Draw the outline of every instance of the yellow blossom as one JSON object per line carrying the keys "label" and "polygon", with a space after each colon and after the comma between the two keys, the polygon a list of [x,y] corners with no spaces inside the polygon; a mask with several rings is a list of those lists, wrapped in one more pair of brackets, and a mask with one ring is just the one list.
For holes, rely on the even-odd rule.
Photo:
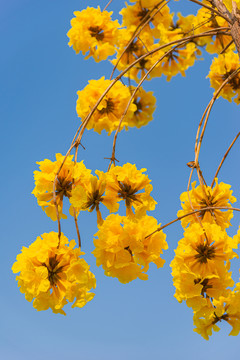
{"label": "yellow blossom", "polygon": [[[238,54],[231,51],[229,51],[226,53],[218,56],[218,58],[214,58],[212,63],[210,69],[208,76],[210,79],[211,88],[212,86],[216,91],[228,77],[230,75],[239,68],[239,58]],[[239,73],[234,77],[224,86],[219,95],[231,102],[233,97],[237,97],[233,100],[238,104],[240,103],[240,73]]]}
{"label": "yellow blossom", "polygon": [[[119,80],[108,92],[98,106],[96,110],[91,117],[87,125],[87,129],[93,129],[101,135],[102,130],[106,130],[109,136],[113,130],[117,130],[121,117],[125,110],[130,98],[130,93],[127,87],[123,85]],[[101,96],[111,83],[111,82],[103,77],[98,80],[90,80],[88,85],[82,90],[78,92],[78,98],[76,106],[76,110],[79,117],[84,121],[85,118]],[[124,128],[128,129],[128,119],[131,118],[137,106],[132,103],[129,108],[127,114],[122,122],[120,130]]]}
{"label": "yellow blossom", "polygon": [[113,21],[111,20],[111,16],[112,12],[105,11],[101,11],[99,6],[98,8],[86,7],[88,8],[81,11],[73,12],[76,17],[71,20],[71,28],[66,35],[70,38],[69,46],[73,46],[74,49],[78,54],[81,50],[84,56],[88,52],[90,53],[84,58],[88,58],[92,55],[96,62],[107,59],[107,57],[114,54],[116,50],[115,46],[116,46],[118,30],[119,24],[117,20]]}
{"label": "yellow blossom", "polygon": [[108,216],[99,229],[94,240],[95,249],[93,253],[96,258],[97,266],[102,266],[107,276],[117,277],[121,283],[125,283],[129,282],[137,278],[145,280],[149,277],[145,273],[148,269],[150,262],[155,263],[158,267],[162,267],[165,261],[159,257],[166,248],[167,250],[168,246],[165,240],[166,236],[162,231],[156,233],[151,236],[146,236],[154,232],[158,226],[156,218],[146,216],[132,219],[113,214]]}
{"label": "yellow blossom", "polygon": [[[133,102],[136,106],[137,108],[133,114],[132,118],[130,118],[128,123],[129,127],[134,127],[135,125],[138,129],[139,128],[148,124],[153,118],[153,113],[155,109],[155,107],[156,99],[151,91],[147,92],[142,88],[140,88],[136,93],[134,97]],[[134,89],[136,88],[132,88],[132,92]]]}
{"label": "yellow blossom", "polygon": [[43,234],[39,237],[27,248],[23,246],[22,251],[17,257],[17,261],[13,264],[12,269],[13,273],[21,272],[16,278],[21,292],[25,294],[26,299],[31,302],[34,298],[33,305],[38,311],[50,309],[55,313],[66,314],[62,309],[68,302],[73,303],[72,307],[82,307],[89,301],[93,299],[94,294],[89,292],[91,288],[95,288],[96,284],[95,277],[89,270],[89,265],[79,256],[85,254],[77,248],[74,248],[76,244],[74,240],[69,241],[62,233],[59,241],[58,233],[52,232]]}
{"label": "yellow blossom", "polygon": [[[179,218],[180,217],[193,211],[194,210],[199,210],[203,209],[207,207],[227,207],[232,208],[230,203],[234,203],[236,199],[232,194],[231,186],[222,182],[219,185],[217,179],[215,179],[215,186],[212,188],[208,186],[204,185],[200,185],[195,188],[196,182],[192,182],[192,188],[189,192],[185,192],[181,194],[180,198],[182,205],[183,210],[179,210],[177,214]],[[195,214],[186,217],[181,220],[181,223],[184,228],[189,224],[199,222],[199,220],[206,222],[215,223],[223,228],[223,229],[229,227],[230,223],[230,219],[232,218],[233,214],[232,210],[211,209],[209,210],[204,210],[200,211]]]}
{"label": "yellow blossom", "polygon": [[[46,213],[53,221],[57,220],[56,210],[55,205],[53,199],[53,185],[56,175],[60,168],[65,157],[58,153],[56,156],[56,160],[57,161],[53,162],[48,159],[38,162],[40,171],[34,171],[35,188],[32,193],[36,196],[38,203]],[[58,207],[59,214],[60,218],[66,218],[66,215],[62,214],[63,200],[64,197],[70,198],[73,186],[73,184],[79,184],[84,182],[87,177],[89,177],[91,170],[87,170],[82,160],[80,163],[75,163],[72,161],[73,155],[69,155],[66,159],[57,177],[56,186],[56,200]]]}
{"label": "yellow blossom", "polygon": [[78,213],[81,210],[87,210],[91,212],[96,209],[97,214],[98,224],[101,225],[103,220],[100,212],[99,207],[100,203],[102,203],[112,212],[118,211],[118,204],[112,200],[112,198],[107,196],[103,196],[106,188],[106,175],[104,172],[96,170],[96,174],[98,175],[99,179],[95,176],[91,175],[88,180],[83,183],[83,185],[79,184],[72,191],[72,195],[70,199],[70,202]]}
{"label": "yellow blossom", "polygon": [[179,241],[177,249],[175,251],[175,260],[178,264],[180,268],[184,264],[188,267],[190,271],[196,273],[201,278],[205,278],[211,275],[218,275],[222,273],[227,262],[238,255],[232,249],[237,248],[238,244],[236,240],[231,238],[227,235],[226,231],[222,230],[220,226],[208,223],[203,223],[202,225],[195,223],[185,230],[184,238]]}
{"label": "yellow blossom", "polygon": [[142,174],[147,170],[145,169],[137,170],[136,165],[128,163],[121,166],[112,166],[110,170],[107,175],[107,179],[106,196],[116,203],[122,200],[126,201],[125,202],[126,208],[126,215],[133,216],[132,205],[138,214],[145,214],[149,210],[154,210],[156,202],[150,195],[152,188],[151,181],[146,174]]}

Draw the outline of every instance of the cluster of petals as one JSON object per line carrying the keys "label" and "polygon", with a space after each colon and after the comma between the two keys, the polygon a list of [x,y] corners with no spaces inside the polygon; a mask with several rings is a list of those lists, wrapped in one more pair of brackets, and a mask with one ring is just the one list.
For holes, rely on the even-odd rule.
{"label": "cluster of petals", "polygon": [[[130,90],[119,81],[117,81],[104,97],[88,121],[86,128],[89,129],[93,129],[100,134],[105,129],[109,136],[112,132],[118,128],[120,120],[126,108],[131,97]],[[76,110],[79,117],[84,121],[90,111],[95,105],[99,99],[112,82],[103,77],[98,80],[90,80],[88,85],[82,90],[78,92],[78,98],[76,106]],[[121,125],[120,130],[124,128],[128,129],[128,119],[132,117],[137,108],[133,101],[130,105]]]}
{"label": "cluster of petals", "polygon": [[84,254],[79,248],[75,248],[76,244],[74,240],[69,241],[62,233],[59,240],[58,234],[53,232],[43,234],[39,237],[28,248],[23,247],[21,253],[17,257],[17,261],[13,264],[12,269],[13,273],[20,273],[16,278],[21,292],[25,294],[25,298],[31,302],[34,298],[33,307],[39,311],[51,308],[54,313],[60,313],[66,315],[62,308],[68,303],[73,303],[72,307],[82,307],[94,297],[94,293],[88,292],[93,288],[95,288],[96,284],[95,277],[89,270],[89,266],[84,259],[79,256]]}
{"label": "cluster of petals", "polygon": [[148,277],[146,273],[150,263],[156,264],[158,268],[163,266],[165,261],[160,258],[162,250],[166,250],[168,246],[165,240],[166,236],[162,231],[156,232],[151,236],[147,236],[155,231],[158,226],[156,219],[146,215],[139,218],[136,216],[132,218],[113,214],[108,216],[95,235],[96,237],[94,240],[95,249],[93,253],[96,258],[97,266],[102,266],[107,276],[116,277],[122,283],[127,283],[137,278],[146,281]]}
{"label": "cluster of petals", "polygon": [[[223,83],[233,72],[239,68],[239,58],[238,54],[232,51],[228,51],[227,53],[220,55],[216,58],[213,59],[208,76],[210,78],[210,82],[211,86],[217,91]],[[227,84],[223,87],[219,95],[231,102],[234,97],[235,97],[234,101],[238,104],[240,103],[240,73],[238,72],[233,78],[229,80]]]}
{"label": "cluster of petals", "polygon": [[[218,184],[217,177],[213,188],[203,184],[195,187],[196,181],[192,185],[192,190],[183,193],[180,198],[182,203],[182,209],[178,213],[178,217],[184,216],[181,220],[182,225],[185,229],[184,236],[179,242],[175,252],[175,256],[171,263],[173,280],[174,285],[176,289],[175,296],[179,302],[186,301],[186,304],[193,309],[193,320],[195,327],[194,331],[202,335],[204,339],[208,340],[213,331],[219,331],[217,323],[225,320],[234,328],[229,335],[238,335],[240,328],[240,306],[236,307],[233,311],[229,311],[231,299],[236,295],[236,291],[230,290],[234,285],[230,268],[230,262],[233,258],[238,256],[234,249],[237,249],[240,241],[240,231],[232,238],[227,234],[226,229],[230,225],[230,219],[233,217],[232,210],[227,210],[236,199],[232,195],[232,190],[230,190],[230,185],[223,183]],[[191,215],[187,215],[197,209],[199,211]],[[226,210],[215,209],[214,207],[226,208]],[[212,208],[206,210],[207,207]]]}
{"label": "cluster of petals", "polygon": [[144,169],[139,170],[137,169],[135,164],[128,163],[121,166],[112,166],[110,170],[107,175],[106,197],[113,199],[111,200],[117,204],[120,201],[124,199],[126,207],[126,216],[133,216],[133,207],[137,215],[145,215],[146,211],[150,211],[155,209],[156,202],[150,195],[152,188],[151,181],[146,174],[142,174],[147,170],[143,168]]}
{"label": "cluster of petals", "polygon": [[201,221],[218,224],[222,229],[229,227],[231,218],[233,217],[233,211],[231,210],[212,209],[206,210],[201,210],[208,207],[222,207],[231,208],[231,203],[236,202],[236,198],[232,194],[231,186],[222,182],[218,184],[218,180],[216,177],[215,181],[215,185],[212,189],[210,186],[202,185],[196,186],[196,182],[192,182],[192,189],[188,192],[183,192],[180,197],[182,208],[182,210],[179,210],[177,215],[180,217],[190,213],[195,210],[200,210],[200,211],[192,215],[187,216],[181,219],[181,223],[184,229],[188,224],[198,223]]}
{"label": "cluster of petals", "polygon": [[62,212],[63,206],[63,197],[71,198],[72,187],[78,184],[83,184],[90,174],[91,170],[87,169],[83,163],[83,161],[76,163],[72,160],[74,155],[70,155],[66,157],[59,153],[56,153],[56,161],[53,162],[48,159],[38,162],[39,166],[39,171],[34,171],[35,188],[32,193],[34,194],[37,199],[38,203],[46,213],[53,221],[57,220],[56,210],[53,193],[53,187],[56,176],[57,175],[55,190],[56,197],[56,201],[60,218],[67,218]]}
{"label": "cluster of petals", "polygon": [[78,54],[81,50],[84,56],[88,52],[87,59],[91,56],[98,62],[102,60],[106,60],[108,56],[110,56],[114,54],[116,50],[116,46],[118,35],[119,24],[117,20],[113,21],[111,19],[112,12],[105,11],[101,11],[99,7],[97,8],[89,7],[81,11],[74,12],[75,17],[71,21],[71,28],[66,35],[69,37],[69,46],[73,46],[73,48]]}

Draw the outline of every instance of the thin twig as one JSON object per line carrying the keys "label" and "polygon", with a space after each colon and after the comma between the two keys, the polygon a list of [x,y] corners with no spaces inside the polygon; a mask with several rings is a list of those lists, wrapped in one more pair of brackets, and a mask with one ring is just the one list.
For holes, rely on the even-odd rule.
{"label": "thin twig", "polygon": [[207,5],[202,2],[201,2],[197,0],[190,0],[190,1],[195,3],[201,6],[202,7],[204,7],[211,11],[215,13],[219,16],[225,19],[228,23],[232,24],[232,23],[231,19],[224,15],[222,13],[215,9],[210,6]]}
{"label": "thin twig", "polygon": [[104,12],[106,10],[109,5],[110,5],[113,0],[110,0],[107,4],[103,10]]}
{"label": "thin twig", "polygon": [[240,135],[240,132],[239,132],[234,139],[226,152],[223,157],[220,164],[219,165],[217,170],[214,176],[213,180],[211,184],[211,188],[213,187],[215,180],[215,179],[217,176],[228,154],[236,141]]}
{"label": "thin twig", "polygon": [[80,233],[77,220],[76,211],[74,207],[73,206],[73,211],[75,223],[77,234],[79,247],[81,250],[81,240]]}
{"label": "thin twig", "polygon": [[240,213],[240,209],[239,208],[227,207],[205,207],[207,208],[203,208],[195,210],[189,213],[183,215],[177,218],[162,226],[161,226],[153,232],[145,237],[146,238],[147,238],[158,232],[172,224],[188,216],[190,216],[196,213],[203,211],[212,210],[216,209],[217,210],[230,210],[239,211]]}

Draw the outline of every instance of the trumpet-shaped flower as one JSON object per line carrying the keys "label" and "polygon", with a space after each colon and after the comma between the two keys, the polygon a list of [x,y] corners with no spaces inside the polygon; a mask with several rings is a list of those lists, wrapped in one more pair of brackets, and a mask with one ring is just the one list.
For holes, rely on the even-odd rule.
{"label": "trumpet-shaped flower", "polygon": [[180,217],[186,214],[190,213],[194,210],[201,210],[195,214],[184,217],[181,221],[181,223],[184,228],[189,224],[195,223],[201,221],[212,223],[214,223],[220,226],[224,229],[230,226],[230,219],[232,218],[233,214],[232,210],[228,210],[214,209],[204,210],[204,208],[211,207],[223,207],[232,208],[230,203],[234,203],[236,199],[232,194],[231,186],[222,182],[219,185],[217,179],[215,179],[215,184],[214,188],[208,187],[210,186],[200,185],[195,188],[196,182],[192,182],[192,188],[189,192],[185,192],[181,194],[180,198],[182,205],[183,210],[179,210],[177,215]]}
{"label": "trumpet-shaped flower", "polygon": [[[212,63],[210,69],[208,76],[210,79],[211,88],[212,86],[216,91],[222,84],[233,72],[239,68],[239,59],[238,54],[231,51],[229,51],[225,54],[219,55],[218,58],[214,58]],[[233,97],[237,97],[233,100],[238,104],[240,103],[240,73],[238,72],[235,77],[229,80],[227,84],[224,86],[219,95],[231,102]]]}
{"label": "trumpet-shaped flower", "polygon": [[[107,93],[91,117],[87,124],[87,129],[93,129],[101,135],[102,130],[106,130],[109,134],[118,128],[119,122],[128,104],[131,95],[128,88],[118,81],[114,85]],[[78,116],[84,120],[101,96],[111,83],[111,82],[103,77],[98,80],[90,80],[88,85],[82,90],[78,92],[78,98],[76,108]],[[131,103],[127,113],[121,125],[120,130],[128,127],[128,119],[131,118],[136,109],[136,105]]]}
{"label": "trumpet-shaped flower", "polygon": [[112,12],[105,11],[101,11],[99,7],[97,9],[89,7],[81,11],[73,12],[76,17],[71,20],[71,28],[66,35],[70,38],[69,46],[73,46],[73,48],[78,54],[81,50],[84,56],[88,52],[90,53],[85,57],[88,58],[92,55],[96,62],[107,59],[107,57],[114,54],[116,50],[115,46],[117,42],[119,24],[117,20],[113,21],[111,20],[111,16]]}
{"label": "trumpet-shaped flower", "polygon": [[121,166],[111,167],[111,168],[107,175],[107,179],[106,196],[116,203],[122,200],[126,201],[125,202],[126,208],[126,213],[129,217],[133,215],[132,207],[134,207],[136,213],[140,214],[145,214],[149,210],[154,210],[156,202],[150,195],[152,190],[152,186],[149,179],[147,175],[143,174],[146,170],[146,169],[137,170],[136,166],[132,164],[128,163]]}
{"label": "trumpet-shaped flower", "polygon": [[158,267],[162,267],[165,261],[160,258],[163,249],[167,249],[168,246],[165,240],[166,236],[162,231],[157,232],[150,236],[147,236],[155,231],[158,227],[156,218],[146,216],[132,219],[113,214],[108,216],[99,229],[94,240],[95,249],[93,253],[96,258],[97,266],[102,266],[107,276],[117,277],[120,282],[125,283],[129,282],[137,278],[145,280],[149,277],[145,273],[148,269],[150,262],[155,263]]}
{"label": "trumpet-shaped flower", "polygon": [[238,242],[227,235],[226,231],[222,230],[220,226],[214,224],[206,223],[201,224],[195,223],[185,230],[184,238],[179,241],[177,249],[175,251],[175,260],[180,267],[184,264],[188,267],[191,272],[198,274],[200,278],[205,278],[213,274],[217,275],[221,274],[227,262],[238,255],[232,250],[237,248]]}
{"label": "trumpet-shaped flower", "polygon": [[89,301],[93,299],[94,294],[89,291],[96,286],[95,276],[89,270],[89,265],[79,256],[85,254],[78,248],[74,248],[76,244],[74,240],[69,241],[62,233],[59,240],[58,234],[54,232],[42,234],[42,238],[38,237],[28,248],[22,247],[22,253],[17,256],[17,261],[13,264],[12,269],[13,273],[21,272],[16,278],[21,292],[25,294],[26,299],[31,302],[34,298],[33,305],[38,311],[50,309],[55,313],[60,313],[66,315],[62,309],[68,302],[73,303],[72,307],[82,307]]}
{"label": "trumpet-shaped flower", "polygon": [[[55,178],[64,160],[64,156],[60,154],[56,154],[56,161],[54,162],[47,159],[43,161],[38,162],[40,171],[34,171],[35,188],[32,193],[36,196],[38,203],[46,213],[53,221],[57,220],[56,210],[53,195],[53,186]],[[55,190],[56,192],[56,201],[60,218],[67,218],[62,212],[63,202],[64,197],[70,198],[73,186],[84,182],[90,175],[91,171],[86,168],[82,160],[79,164],[72,161],[73,155],[69,155],[66,159],[57,177]]]}
{"label": "trumpet-shaped flower", "polygon": [[70,202],[76,210],[78,212],[82,210],[87,210],[91,212],[96,208],[98,224],[101,225],[103,221],[99,207],[101,202],[112,212],[118,211],[118,203],[114,202],[112,198],[107,196],[103,196],[106,188],[106,175],[104,172],[96,170],[96,174],[98,175],[99,179],[95,176],[91,175],[87,181],[85,181],[83,185],[79,185],[75,187],[72,191],[72,195],[70,199]]}

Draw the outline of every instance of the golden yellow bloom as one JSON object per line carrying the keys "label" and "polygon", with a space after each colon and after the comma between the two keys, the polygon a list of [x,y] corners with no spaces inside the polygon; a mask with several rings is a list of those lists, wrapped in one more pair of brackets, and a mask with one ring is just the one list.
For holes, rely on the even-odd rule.
{"label": "golden yellow bloom", "polygon": [[[223,3],[227,8],[231,13],[232,11],[232,6],[233,0],[223,0]],[[234,0],[234,1],[236,4],[238,9],[240,9],[240,0]]]}
{"label": "golden yellow bloom", "polygon": [[165,261],[160,258],[163,249],[167,249],[168,246],[165,240],[166,236],[162,231],[156,233],[151,236],[146,237],[151,233],[157,229],[158,225],[155,218],[147,216],[132,219],[115,215],[109,215],[103,223],[99,230],[95,235],[97,237],[94,241],[95,249],[93,253],[96,258],[97,266],[102,266],[107,276],[117,277],[120,282],[126,283],[138,278],[145,280],[149,277],[145,273],[148,269],[150,261],[155,263],[158,268],[163,266]]}
{"label": "golden yellow bloom", "polygon": [[[193,211],[194,210],[200,210],[207,207],[227,207],[232,208],[230,203],[234,203],[236,199],[232,194],[231,186],[222,182],[219,185],[217,179],[215,179],[215,185],[213,188],[204,185],[200,185],[195,188],[196,182],[192,182],[192,191],[182,193],[180,197],[181,203],[183,210],[178,210],[177,216],[180,217]],[[189,224],[199,222],[199,220],[206,222],[215,223],[220,226],[224,229],[230,226],[230,220],[233,216],[233,210],[221,210],[215,209],[213,210],[203,210],[195,214],[186,217],[181,220],[181,223],[184,228]]]}
{"label": "golden yellow bloom", "polygon": [[[199,9],[199,10],[194,20],[193,24],[194,34],[196,35],[202,33],[206,31],[213,30],[222,27],[228,27],[227,21],[221,17],[217,16],[214,13],[203,7]],[[202,46],[206,45],[206,50],[210,53],[219,53],[230,43],[229,36],[219,34],[212,36],[204,37],[200,38],[196,41],[198,45]],[[226,51],[234,49],[234,43]]]}
{"label": "golden yellow bloom", "polygon": [[81,210],[87,210],[91,212],[96,209],[97,214],[98,224],[101,225],[103,221],[99,208],[100,203],[102,203],[111,211],[109,212],[114,212],[118,210],[118,203],[114,202],[112,198],[107,196],[103,196],[106,188],[106,175],[104,172],[96,170],[95,173],[98,175],[99,179],[95,176],[91,175],[87,181],[85,181],[83,185],[79,184],[72,191],[72,195],[69,202],[73,205],[77,212]]}
{"label": "golden yellow bloom", "polygon": [[[133,114],[132,118],[129,119],[128,126],[131,127],[135,127],[139,128],[148,124],[153,118],[153,113],[155,109],[155,107],[156,99],[151,91],[147,92],[142,88],[140,88],[137,92],[134,97],[133,103],[135,104],[137,108],[135,112]],[[136,88],[132,88],[132,92],[134,89]]]}
{"label": "golden yellow bloom", "polygon": [[55,313],[60,313],[66,315],[62,308],[68,302],[73,303],[72,307],[82,307],[89,301],[93,299],[94,294],[89,292],[91,288],[95,288],[96,284],[95,277],[89,270],[89,265],[79,256],[85,254],[78,248],[74,249],[76,244],[74,240],[69,241],[62,233],[59,242],[58,234],[54,232],[41,234],[42,237],[37,237],[36,241],[31,244],[29,248],[23,247],[21,254],[17,255],[17,261],[13,264],[12,269],[13,273],[21,273],[16,278],[21,292],[25,294],[25,298],[31,302],[34,298],[33,305],[38,311],[50,309]]}
{"label": "golden yellow bloom", "polygon": [[117,20],[113,21],[111,20],[111,16],[112,12],[105,11],[101,12],[100,7],[96,8],[89,7],[81,11],[73,12],[76,17],[71,20],[71,24],[72,28],[68,31],[67,35],[70,39],[69,46],[73,46],[74,49],[78,54],[81,50],[84,56],[89,50],[89,54],[85,57],[88,58],[92,55],[96,62],[107,59],[107,57],[114,54],[116,50],[115,46],[117,42],[118,30],[119,24]]}
{"label": "golden yellow bloom", "polygon": [[126,215],[131,216],[133,215],[132,206],[133,206],[137,214],[146,214],[146,211],[150,210],[154,210],[156,202],[150,195],[152,190],[152,186],[149,179],[147,175],[143,174],[146,170],[146,169],[137,170],[136,165],[128,163],[121,166],[112,166],[110,170],[107,175],[107,179],[106,196],[116,203],[122,200],[126,201],[125,202],[126,208]]}
{"label": "golden yellow bloom", "polygon": [[[199,312],[195,312],[193,319],[195,327],[194,331],[200,334],[204,339],[209,340],[209,338],[212,334],[212,330],[217,331],[221,330],[216,324],[224,320],[229,323],[233,327],[229,335],[235,336],[239,334],[240,330],[240,315],[239,302],[240,298],[239,296],[239,292],[231,291],[227,297],[222,297],[218,300],[213,300],[213,304],[210,312],[204,316]],[[231,305],[237,302],[238,304],[237,308]]]}
{"label": "golden yellow bloom", "polygon": [[[56,156],[56,160],[57,161],[53,162],[47,159],[43,161],[38,162],[40,171],[34,171],[35,188],[32,193],[36,196],[38,203],[46,213],[53,221],[57,220],[56,210],[53,199],[53,184],[57,173],[63,161],[65,156],[58,153]],[[66,219],[66,215],[62,214],[63,200],[64,196],[70,198],[74,182],[75,185],[84,182],[86,178],[90,176],[91,170],[86,169],[86,168],[82,161],[76,164],[72,161],[73,155],[69,155],[66,159],[57,178],[56,187],[56,199],[58,207],[59,216]]]}
{"label": "golden yellow bloom", "polygon": [[188,306],[192,307],[194,311],[198,310],[202,307],[206,305],[202,298],[206,299],[211,298],[217,299],[221,296],[226,294],[228,288],[233,286],[234,282],[231,277],[231,272],[228,271],[230,266],[230,262],[225,266],[221,268],[218,268],[218,274],[207,275],[206,277],[201,276],[198,272],[194,272],[190,270],[186,264],[181,264],[174,258],[170,265],[172,268],[173,283],[176,288],[176,293],[174,295],[179,302],[186,300]]}
{"label": "golden yellow bloom", "polygon": [[[214,58],[212,63],[210,69],[208,76],[210,78],[211,88],[212,86],[216,91],[221,85],[235,70],[239,68],[239,59],[238,54],[231,51],[229,51],[226,53],[218,56],[218,58]],[[231,102],[233,97],[236,97],[234,100],[238,105],[240,102],[240,73],[239,73],[233,78],[224,86],[219,95]]]}
{"label": "golden yellow bloom", "polygon": [[222,230],[220,226],[208,223],[203,223],[202,226],[196,222],[184,231],[184,238],[179,241],[177,249],[175,251],[175,261],[178,262],[179,270],[184,263],[192,273],[198,274],[199,278],[205,278],[212,275],[216,275],[218,276],[224,272],[224,268],[227,262],[238,255],[231,249],[237,248],[238,242],[227,235],[226,231]]}
{"label": "golden yellow bloom", "polygon": [[[122,25],[128,29],[132,27],[136,28],[143,24],[143,21],[146,21],[157,11],[152,9],[159,3],[153,0],[149,1],[143,0],[145,1],[139,1],[135,4],[130,6],[131,5],[126,4],[126,8],[124,8],[119,12],[123,17],[123,21]],[[150,23],[143,28],[140,34],[141,39],[142,34],[146,32],[155,36],[158,37],[157,24],[161,23],[167,28],[169,27],[172,21],[173,16],[170,12],[169,8],[166,4],[160,11],[158,11]],[[163,5],[161,3],[156,9]]]}
{"label": "golden yellow bloom", "polygon": [[[197,46],[193,43],[188,43],[187,45],[181,48],[177,48],[167,55],[153,71],[152,76],[161,76],[163,73],[167,77],[167,81],[170,81],[172,77],[180,73],[183,76],[185,76],[185,71],[191,66],[193,66],[197,57],[198,53]],[[176,33],[176,38],[180,37]],[[168,48],[165,52],[169,50]]]}
{"label": "golden yellow bloom", "polygon": [[[100,134],[102,130],[106,130],[109,136],[112,131],[116,130],[119,124],[121,117],[125,110],[130,98],[130,93],[128,88],[118,81],[110,90],[100,103],[87,125],[87,129],[93,129]],[[78,92],[78,98],[76,106],[76,110],[79,117],[81,117],[83,121],[103,93],[112,82],[103,77],[98,80],[90,80],[88,85],[82,90]],[[128,127],[128,119],[131,118],[137,106],[132,103],[129,108],[127,114],[122,122],[120,130]]]}

